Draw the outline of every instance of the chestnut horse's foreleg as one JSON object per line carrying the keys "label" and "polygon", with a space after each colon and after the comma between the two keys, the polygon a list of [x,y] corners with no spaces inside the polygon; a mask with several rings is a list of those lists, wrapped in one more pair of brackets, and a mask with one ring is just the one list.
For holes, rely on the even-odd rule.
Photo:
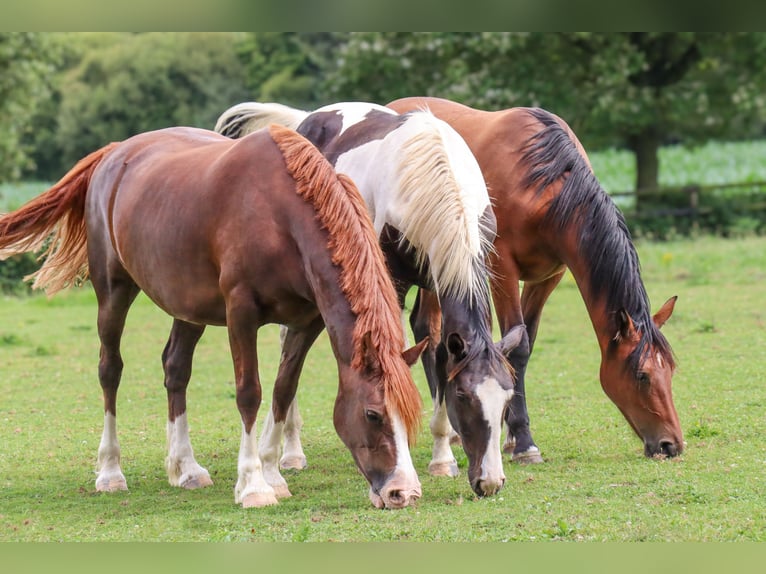
{"label": "chestnut horse's foreleg", "polygon": [[[299,378],[307,353],[324,327],[324,323],[320,315],[304,330],[298,331],[284,327],[280,328],[280,337],[282,345],[281,360],[274,386],[272,407],[269,411],[259,443],[259,450],[266,480],[274,489],[278,498],[290,496],[287,484],[279,471],[279,465],[283,468],[306,468],[306,459],[300,444],[300,416],[297,409],[296,394]],[[280,460],[280,446],[283,435],[285,439],[285,451]],[[292,425],[288,434],[288,424]]]}
{"label": "chestnut horse's foreleg", "polygon": [[459,474],[458,466],[450,445],[455,442],[459,443],[459,437],[452,428],[449,422],[443,394],[438,392],[438,377],[436,367],[436,349],[441,340],[441,311],[436,295],[431,291],[419,288],[417,296],[410,318],[411,326],[415,340],[419,341],[428,335],[429,344],[422,354],[421,359],[433,402],[434,410],[429,424],[433,439],[432,458],[428,467],[430,474],[434,476],[447,476],[454,477]]}
{"label": "chestnut horse's foreleg", "polygon": [[199,465],[195,459],[190,440],[186,409],[186,390],[191,376],[193,352],[206,326],[193,324],[176,319],[173,323],[170,335],[162,356],[162,360],[165,377],[164,384],[167,390],[168,406],[167,438],[168,452],[166,459],[166,470],[171,485],[191,489],[204,487],[212,485],[212,481],[207,470]]}
{"label": "chestnut horse's foreleg", "polygon": [[128,310],[139,291],[138,287],[130,279],[123,282],[113,282],[107,287],[103,276],[94,273],[93,282],[98,299],[98,311],[97,328],[101,344],[98,371],[99,381],[102,388],[104,404],[104,427],[98,450],[97,467],[96,490],[106,492],[127,490],[127,483],[120,466],[120,446],[117,438],[116,421],[116,398],[123,367],[120,349],[120,343]]}
{"label": "chestnut horse's foreleg", "polygon": [[235,372],[236,402],[242,420],[242,431],[238,461],[238,478],[235,488],[235,502],[241,503],[243,507],[259,507],[276,504],[278,501],[273,488],[266,482],[259,453],[256,426],[256,418],[260,406],[262,395],[258,372],[257,349],[257,329],[259,325],[257,308],[252,300],[250,289],[246,287],[239,289],[235,287],[227,293],[226,308],[226,315],[229,339]]}

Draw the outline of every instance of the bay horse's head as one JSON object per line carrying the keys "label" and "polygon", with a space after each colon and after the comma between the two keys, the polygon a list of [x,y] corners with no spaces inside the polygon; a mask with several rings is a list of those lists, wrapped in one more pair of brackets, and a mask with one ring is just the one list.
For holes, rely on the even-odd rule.
{"label": "bay horse's head", "polygon": [[624,308],[615,314],[615,334],[603,353],[600,374],[602,388],[619,409],[644,444],[644,452],[647,457],[660,456],[672,457],[681,453],[684,447],[683,436],[672,397],[671,380],[675,367],[674,359],[667,343],[658,330],[672,314],[676,300],[675,296],[666,302],[656,314],[643,324],[637,323]]}
{"label": "bay horse's head", "polygon": [[340,385],[334,408],[334,422],[336,431],[353,456],[358,468],[370,484],[369,498],[377,508],[404,508],[421,497],[421,486],[412,462],[409,449],[419,422],[419,397],[409,396],[415,388],[408,368],[416,362],[428,339],[394,357],[383,357],[368,332],[362,339],[361,363],[350,366],[339,365]]}

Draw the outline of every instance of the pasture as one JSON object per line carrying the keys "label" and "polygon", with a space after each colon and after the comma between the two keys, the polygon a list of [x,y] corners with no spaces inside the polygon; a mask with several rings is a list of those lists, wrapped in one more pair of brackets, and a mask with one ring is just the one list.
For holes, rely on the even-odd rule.
{"label": "pasture", "polygon": [[[640,442],[598,385],[599,351],[581,296],[568,275],[547,303],[527,377],[528,402],[533,431],[546,463],[526,467],[505,462],[506,484],[497,496],[477,499],[467,483],[463,450],[454,448],[462,473],[457,479],[431,478],[425,470],[430,458],[430,399],[421,366],[412,368],[426,406],[419,441],[412,451],[424,493],[417,505],[398,511],[374,510],[367,498],[367,485],[332,427],[332,411],[337,385],[337,370],[324,333],[308,355],[299,391],[308,469],[283,472],[294,496],[273,507],[243,510],[232,500],[241,425],[234,401],[233,373],[225,329],[209,327],[198,346],[189,393],[189,420],[196,459],[212,473],[213,487],[187,492],[169,486],[164,472],[166,403],[160,358],[172,321],[142,296],[129,313],[123,345],[125,368],[118,401],[118,429],[129,492],[109,494],[95,493],[95,458],[103,422],[101,393],[96,376],[98,344],[95,328],[96,300],[89,286],[53,297],[1,298],[0,302],[0,541],[720,541],[766,541],[766,514],[763,503],[766,450],[763,439],[766,363],[766,311],[763,306],[766,278],[766,238],[726,240],[705,237],[692,241],[638,244],[645,282],[655,311],[671,294],[680,296],[673,317],[663,329],[680,363],[674,379],[674,397],[688,446],[680,458],[664,460],[644,459]],[[258,427],[268,406],[279,353],[277,327],[269,326],[259,332],[260,369],[265,392]]]}

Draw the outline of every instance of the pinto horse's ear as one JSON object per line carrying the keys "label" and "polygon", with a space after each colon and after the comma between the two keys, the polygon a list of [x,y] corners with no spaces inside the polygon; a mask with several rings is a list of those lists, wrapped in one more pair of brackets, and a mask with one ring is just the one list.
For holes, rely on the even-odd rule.
{"label": "pinto horse's ear", "polygon": [[673,296],[664,303],[657,313],[653,316],[653,320],[655,324],[660,329],[670,317],[672,314],[677,298],[677,296]]}
{"label": "pinto horse's ear", "polygon": [[631,340],[638,336],[633,322],[628,312],[623,307],[617,312],[618,330],[614,340],[626,339]]}
{"label": "pinto horse's ear", "polygon": [[451,355],[453,355],[456,360],[462,360],[466,355],[466,348],[467,344],[458,332],[453,332],[448,335],[447,340],[447,349]]}
{"label": "pinto horse's ear", "polygon": [[364,334],[361,343],[361,350],[364,368],[370,373],[379,373],[382,371],[379,358],[378,350],[373,344],[371,337],[371,333],[369,331]]}
{"label": "pinto horse's ear", "polygon": [[498,350],[505,356],[518,347],[522,340],[523,336],[526,332],[526,326],[522,323],[512,328],[499,342],[495,344]]}
{"label": "pinto horse's ear", "polygon": [[413,346],[407,349],[402,352],[402,356],[407,365],[410,366],[414,365],[428,344],[430,339],[427,335],[420,342]]}

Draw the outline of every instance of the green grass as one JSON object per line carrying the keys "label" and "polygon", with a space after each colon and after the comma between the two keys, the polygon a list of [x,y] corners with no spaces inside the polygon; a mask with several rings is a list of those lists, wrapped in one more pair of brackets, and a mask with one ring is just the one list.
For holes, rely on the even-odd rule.
{"label": "green grass", "polygon": [[[421,367],[412,369],[427,406],[413,458],[423,486],[423,497],[415,507],[397,511],[377,511],[367,501],[367,486],[332,427],[332,410],[338,375],[324,334],[308,357],[299,393],[305,425],[304,442],[310,468],[284,473],[294,496],[273,507],[243,510],[232,502],[241,423],[234,402],[231,362],[224,329],[209,328],[199,345],[189,395],[190,426],[197,459],[212,472],[213,487],[192,493],[168,486],[164,471],[166,402],[159,359],[171,320],[141,296],[129,316],[123,346],[125,369],[118,401],[119,432],[129,492],[112,494],[95,493],[95,457],[102,426],[101,392],[95,376],[98,353],[95,298],[88,288],[54,297],[0,298],[0,540],[11,541],[547,541],[660,541],[766,540],[766,513],[763,506],[766,454],[763,438],[766,350],[766,311],[763,307],[766,272],[766,238],[639,243],[646,286],[655,309],[670,295],[680,296],[673,316],[663,329],[679,358],[673,393],[688,445],[678,460],[645,460],[640,443],[598,384],[599,352],[582,300],[571,277],[566,277],[547,305],[526,380],[533,431],[547,463],[530,467],[506,463],[507,484],[497,497],[476,500],[468,485],[463,451],[455,451],[463,473],[456,479],[432,478],[425,470],[431,455],[427,426],[430,404]],[[271,325],[260,332],[260,366],[267,406],[278,357],[277,329]]]}

